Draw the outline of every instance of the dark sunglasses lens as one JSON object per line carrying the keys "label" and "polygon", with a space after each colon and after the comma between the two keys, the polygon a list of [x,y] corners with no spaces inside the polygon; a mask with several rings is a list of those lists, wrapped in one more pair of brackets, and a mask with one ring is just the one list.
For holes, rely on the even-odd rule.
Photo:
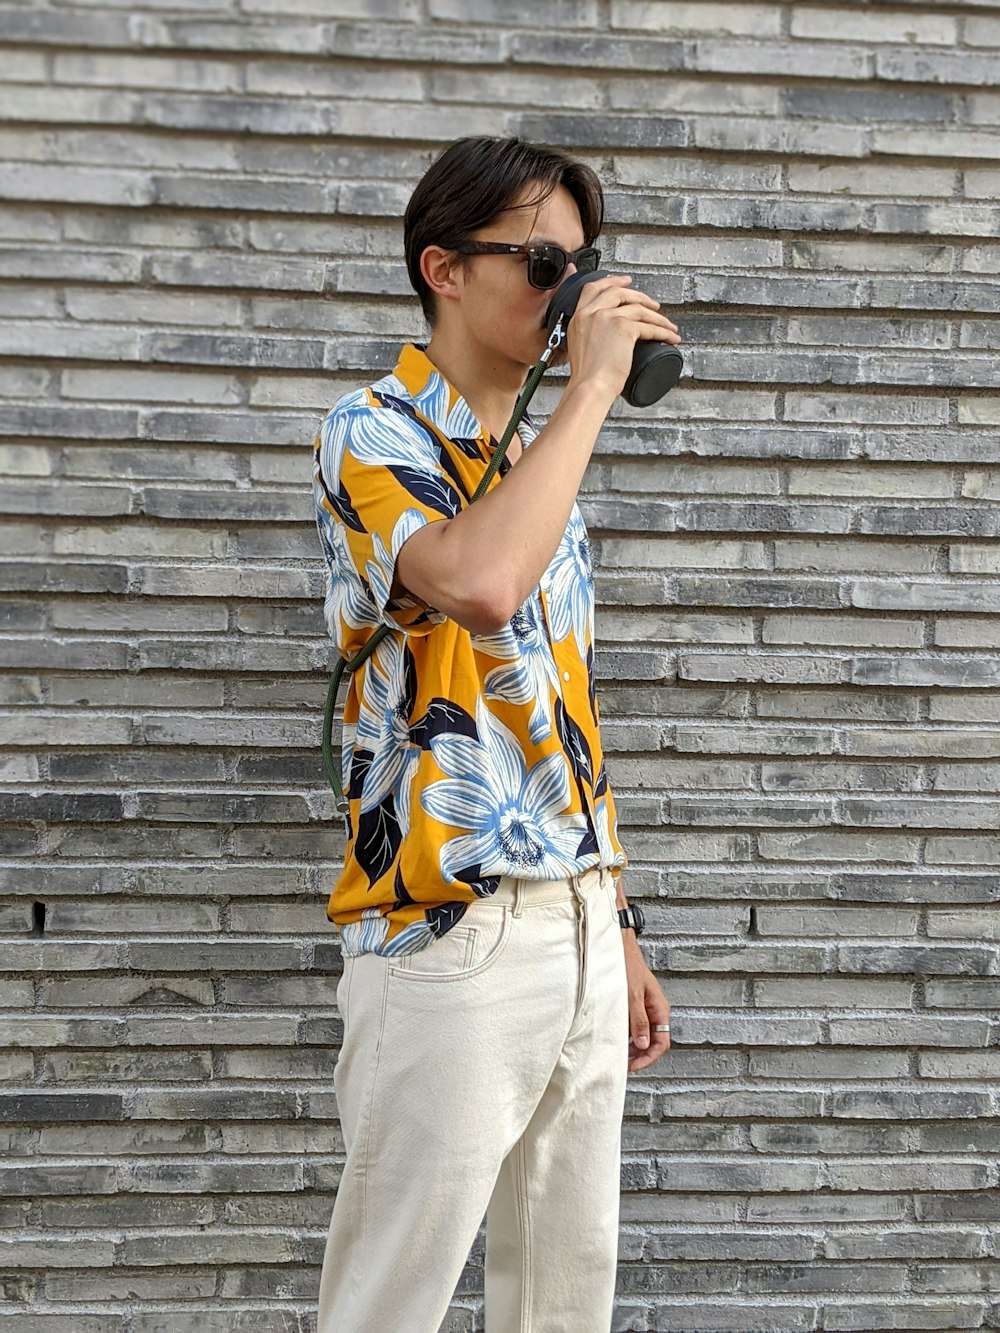
{"label": "dark sunglasses lens", "polygon": [[590,273],[596,271],[600,257],[600,252],[594,248],[587,248],[579,252],[575,261],[577,269],[580,273]]}
{"label": "dark sunglasses lens", "polygon": [[542,246],[534,250],[530,257],[528,277],[531,284],[537,288],[548,289],[556,285],[564,273],[568,258],[562,250],[551,246]]}

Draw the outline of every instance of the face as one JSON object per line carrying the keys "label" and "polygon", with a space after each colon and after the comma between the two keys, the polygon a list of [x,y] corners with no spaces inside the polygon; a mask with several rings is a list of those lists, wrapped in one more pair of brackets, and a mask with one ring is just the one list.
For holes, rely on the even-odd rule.
{"label": "face", "polygon": [[[484,351],[527,368],[536,363],[547,343],[544,316],[555,290],[536,289],[527,280],[527,258],[522,255],[470,255],[453,271],[460,290],[459,304],[469,337],[482,345]],[[559,185],[542,205],[520,206],[508,210],[487,227],[477,230],[469,239],[529,245],[551,243],[569,252],[581,249],[586,243],[578,207],[566,187]],[[571,262],[560,281],[577,271]],[[529,200],[533,193],[530,187],[521,197]]]}

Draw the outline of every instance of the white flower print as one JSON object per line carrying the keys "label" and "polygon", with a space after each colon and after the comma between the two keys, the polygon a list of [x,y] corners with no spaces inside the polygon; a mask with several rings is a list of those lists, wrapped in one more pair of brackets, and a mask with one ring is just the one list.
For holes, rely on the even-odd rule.
{"label": "white flower print", "polygon": [[406,701],[405,663],[402,646],[396,637],[390,636],[381,643],[367,663],[359,701],[360,707],[355,740],[356,748],[373,754],[360,799],[361,814],[374,810],[391,793],[395,794],[395,813],[404,837],[410,827],[410,791],[420,753],[410,740]]}
{"label": "white flower print", "polygon": [[573,630],[579,655],[586,660],[588,642],[592,641],[594,594],[589,538],[581,516],[574,505],[569,523],[547,573],[550,588],[548,597],[553,637],[557,642],[563,640]]}
{"label": "white flower print", "polygon": [[576,873],[576,850],[587,828],[584,816],[564,814],[571,798],[567,761],[561,753],[552,754],[527,771],[523,753],[511,732],[486,710],[481,699],[477,703],[478,741],[456,733],[432,737],[431,747],[435,760],[449,778],[429,784],[420,795],[424,810],[440,823],[470,830],[443,843],[439,859],[443,875],[450,880],[470,867],[479,866],[481,876],[508,874],[523,876],[543,866],[549,876]]}
{"label": "white flower print", "polygon": [[518,704],[532,703],[529,725],[530,740],[536,743],[546,739],[552,733],[549,691],[550,685],[558,691],[558,673],[547,637],[539,621],[532,597],[515,614],[507,626],[499,634],[475,637],[474,645],[477,649],[493,657],[507,659],[504,664],[491,670],[483,681],[486,697]]}

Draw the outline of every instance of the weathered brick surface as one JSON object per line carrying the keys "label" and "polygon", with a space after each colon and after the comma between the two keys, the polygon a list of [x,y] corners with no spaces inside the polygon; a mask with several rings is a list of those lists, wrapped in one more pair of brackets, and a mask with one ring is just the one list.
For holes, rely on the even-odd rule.
{"label": "weathered brick surface", "polygon": [[[309,446],[322,409],[382,368],[423,328],[400,261],[400,215],[414,183],[440,146],[460,132],[519,133],[567,145],[600,169],[608,191],[605,255],[674,312],[686,336],[686,378],[654,409],[615,408],[583,488],[597,559],[604,728],[632,866],[626,883],[649,914],[648,954],[675,1006],[674,1052],[631,1082],[625,1125],[618,1328],[645,1333],[997,1328],[1000,898],[1000,381],[998,0],[673,3],[663,0],[146,0],[10,0],[0,5],[0,601],[0,1114],[6,1127],[0,1224],[0,1326],[15,1333],[311,1333],[318,1267],[344,1154],[331,1076],[341,1032],[334,994],[341,961],[323,907],[343,844],[317,754],[328,647],[308,492]],[[481,1331],[482,1236],[443,1328]],[[555,377],[536,399],[542,413],[558,399]]]}

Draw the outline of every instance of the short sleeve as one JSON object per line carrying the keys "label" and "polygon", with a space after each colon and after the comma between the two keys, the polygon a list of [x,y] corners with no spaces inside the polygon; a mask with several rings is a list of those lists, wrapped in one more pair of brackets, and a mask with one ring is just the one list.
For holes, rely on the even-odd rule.
{"label": "short sleeve", "polygon": [[406,540],[426,524],[455,516],[462,509],[462,497],[441,467],[437,437],[405,412],[370,404],[363,392],[338,403],[324,418],[317,440],[315,472],[317,515],[325,547],[335,544],[339,552],[339,578],[353,580],[380,620],[413,635],[427,633],[447,618],[410,595],[393,602],[390,597],[398,554]]}

